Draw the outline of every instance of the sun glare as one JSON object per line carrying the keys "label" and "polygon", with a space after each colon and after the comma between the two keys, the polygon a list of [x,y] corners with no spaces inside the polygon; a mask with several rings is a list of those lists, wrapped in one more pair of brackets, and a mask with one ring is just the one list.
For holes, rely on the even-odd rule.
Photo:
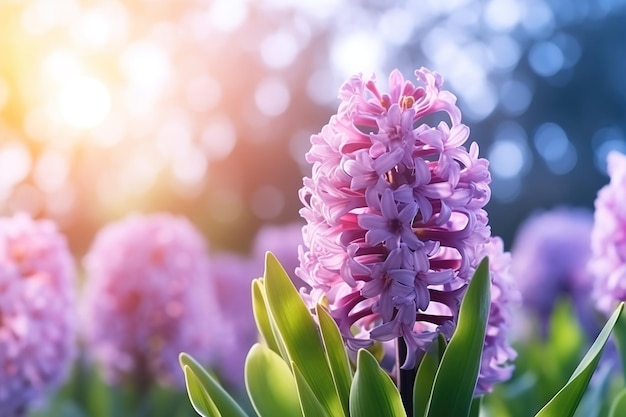
{"label": "sun glare", "polygon": [[102,123],[110,111],[111,103],[110,93],[106,87],[100,80],[90,77],[80,77],[68,83],[66,87],[62,90],[60,97],[60,104],[61,112],[64,122],[73,127],[80,128],[92,128]]}

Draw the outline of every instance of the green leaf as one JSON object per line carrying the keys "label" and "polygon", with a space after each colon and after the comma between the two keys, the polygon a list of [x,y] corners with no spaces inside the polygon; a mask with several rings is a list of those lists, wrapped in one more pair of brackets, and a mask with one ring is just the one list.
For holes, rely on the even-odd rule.
{"label": "green leaf", "polygon": [[598,363],[604,346],[622,313],[625,303],[621,303],[609,319],[589,350],[573,373],[566,385],[537,413],[535,417],[567,417],[573,415],[580,401]]}
{"label": "green leaf", "polygon": [[257,328],[264,342],[270,349],[278,354],[281,354],[280,350],[272,329],[271,319],[267,310],[263,278],[257,278],[252,281],[251,290],[252,288],[252,303],[254,316]]}
{"label": "green leaf", "polygon": [[236,402],[222,387],[196,360],[186,353],[179,354],[179,361],[184,371],[186,365],[191,369],[201,385],[215,405],[223,417],[247,417],[247,415]]}
{"label": "green leaf", "polygon": [[328,417],[328,414],[318,399],[315,395],[296,364],[292,362],[292,367],[296,383],[301,410],[304,417]]}
{"label": "green leaf", "polygon": [[424,417],[426,413],[435,377],[442,357],[445,350],[445,340],[441,334],[431,346],[422,359],[418,368],[415,381],[413,388],[413,417]]}
{"label": "green leaf", "polygon": [[[620,356],[622,367],[622,373],[626,376],[626,318],[622,317],[616,324],[613,332],[614,338],[615,344],[616,342],[618,352]],[[626,312],[622,311],[622,316],[626,315]]]}
{"label": "green leaf", "polygon": [[614,400],[611,406],[609,417],[621,417],[626,416],[626,389],[623,389],[617,396]]}
{"label": "green leaf", "polygon": [[[607,363],[604,365],[597,369],[593,377],[594,383],[590,385],[584,394],[574,414],[574,417],[597,417],[608,414],[610,404],[604,400],[609,394],[609,387],[614,373],[613,370],[613,366]],[[602,408],[605,408],[604,413],[602,413]]]}
{"label": "green leaf", "polygon": [[469,284],[461,305],[457,327],[445,351],[435,378],[427,414],[428,417],[438,417],[445,416],[464,417],[469,415],[473,395],[479,371],[480,364],[490,306],[490,278],[488,257],[481,262]]}
{"label": "green leaf", "polygon": [[333,378],[326,359],[326,355],[318,333],[318,329],[313,318],[287,274],[274,256],[269,251],[266,255],[266,263],[264,280],[269,312],[287,352],[290,361],[295,363],[316,397],[330,416],[343,416],[343,408],[334,386]]}
{"label": "green leaf", "polygon": [[473,399],[471,405],[469,417],[479,417],[480,413],[481,405],[482,401],[482,397],[478,397]]}
{"label": "green leaf", "polygon": [[255,410],[260,417],[288,416],[302,416],[298,399],[298,393],[294,379],[290,369],[281,356],[266,346],[256,343],[250,350],[245,361],[245,374],[246,390]]}
{"label": "green leaf", "polygon": [[189,366],[184,365],[183,369],[189,398],[195,411],[202,416],[207,417],[222,417],[222,416],[217,407],[201,384],[197,376]]}
{"label": "green leaf", "polygon": [[373,355],[363,348],[358,351],[357,364],[357,370],[355,374],[350,393],[350,417],[393,417],[406,416],[400,393],[389,376],[380,366]]}
{"label": "green leaf", "polygon": [[324,307],[318,304],[316,310],[326,355],[337,393],[342,404],[345,416],[349,416],[349,406],[350,388],[352,381],[352,372],[346,350],[339,329],[334,320]]}

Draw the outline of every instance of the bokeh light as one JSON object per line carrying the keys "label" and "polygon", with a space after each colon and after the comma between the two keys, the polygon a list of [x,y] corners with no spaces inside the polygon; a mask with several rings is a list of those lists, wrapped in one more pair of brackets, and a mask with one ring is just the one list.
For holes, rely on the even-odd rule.
{"label": "bokeh light", "polygon": [[[490,210],[493,225],[507,240],[527,211],[565,201],[590,206],[596,189],[604,180],[606,154],[613,149],[626,149],[623,119],[626,109],[626,58],[621,20],[626,14],[626,1],[596,3],[578,0],[567,6],[561,1],[488,0],[399,1],[392,4],[321,1],[274,0],[258,3],[245,0],[150,2],[150,8],[136,1],[31,0],[23,2],[4,2],[0,7],[1,47],[8,57],[0,68],[0,201],[3,214],[21,209],[62,222],[75,250],[81,254],[100,224],[134,210],[176,211],[195,219],[216,247],[245,250],[247,237],[265,222],[289,222],[298,219],[298,187],[310,168],[304,158],[311,134],[318,131],[336,107],[337,92],[343,80],[353,73],[375,74],[380,78],[396,67],[408,77],[420,65],[434,69],[444,75],[446,88],[453,92],[483,156],[492,158],[493,194]],[[573,187],[584,178],[589,188]]]}
{"label": "bokeh light", "polygon": [[82,77],[68,82],[61,92],[59,98],[59,104],[64,121],[71,126],[79,128],[90,128],[96,126],[104,121],[110,109],[111,103],[110,93],[102,82],[92,77]]}

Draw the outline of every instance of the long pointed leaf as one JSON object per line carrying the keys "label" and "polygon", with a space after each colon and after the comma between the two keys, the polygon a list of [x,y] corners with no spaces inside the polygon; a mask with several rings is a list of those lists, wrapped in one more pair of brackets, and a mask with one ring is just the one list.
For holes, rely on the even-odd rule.
{"label": "long pointed leaf", "polygon": [[445,338],[439,337],[425,354],[418,368],[413,389],[413,417],[425,417],[434,381],[440,362],[442,356],[445,349]]}
{"label": "long pointed leaf", "polygon": [[292,367],[293,371],[302,413],[306,417],[329,417],[325,409],[313,392],[296,364],[292,362]]}
{"label": "long pointed leaf", "polygon": [[222,416],[217,407],[203,387],[196,375],[189,366],[185,365],[183,369],[188,394],[191,404],[197,413],[204,417],[222,417]]}
{"label": "long pointed leaf", "polygon": [[219,411],[223,417],[247,417],[247,415],[236,402],[222,387],[194,358],[184,352],[179,355],[179,361],[184,371],[185,366],[190,368]]}
{"label": "long pointed leaf", "polygon": [[298,399],[298,392],[290,368],[279,355],[266,346],[256,343],[250,350],[246,359],[245,368],[245,379],[247,392],[255,410],[260,417],[288,416],[302,416]]}
{"label": "long pointed leaf", "polygon": [[326,310],[326,309],[318,304],[316,307],[316,312],[318,319],[323,342],[328,362],[334,382],[337,393],[342,404],[345,416],[349,416],[349,406],[350,388],[352,381],[352,372],[346,350],[339,329],[334,320]]}
{"label": "long pointed leaf", "polygon": [[[622,366],[622,371],[623,375],[626,375],[626,318],[621,318],[616,324],[613,333],[613,338],[616,344]],[[626,316],[626,311],[622,311],[622,316]]]}
{"label": "long pointed leaf", "polygon": [[357,358],[357,370],[355,374],[350,393],[350,417],[397,417],[406,416],[400,393],[389,376],[381,367],[373,355],[364,349],[360,349]]}
{"label": "long pointed leaf", "polygon": [[457,327],[446,349],[434,382],[427,417],[433,417],[452,416],[457,417],[464,417],[469,415],[472,399],[478,376],[490,306],[490,279],[488,258],[484,258],[480,263],[469,285],[461,305]]}
{"label": "long pointed leaf", "polygon": [[479,417],[480,413],[481,405],[482,401],[482,397],[478,397],[473,399],[471,405],[469,417]]}
{"label": "long pointed leaf", "polygon": [[620,303],[607,322],[589,350],[573,373],[568,382],[534,417],[566,417],[573,416],[580,401],[598,363],[604,346],[610,335],[624,308],[624,303]]}
{"label": "long pointed leaf", "polygon": [[[603,400],[608,394],[609,386],[613,378],[613,365],[608,363],[608,362],[598,368],[593,378],[594,380],[586,390],[574,415],[574,417],[599,417],[603,407]],[[626,412],[621,415],[626,416]]]}
{"label": "long pointed leaf", "polygon": [[314,320],[290,279],[280,264],[269,251],[266,255],[266,266],[264,280],[269,312],[284,344],[291,361],[297,365],[314,394],[321,402],[328,414],[332,416],[343,416],[343,408],[334,386],[332,375],[327,362],[325,352]]}
{"label": "long pointed leaf", "polygon": [[280,351],[272,329],[270,318],[268,314],[264,292],[264,285],[262,277],[252,281],[251,289],[252,291],[252,299],[254,316],[258,331],[266,345],[272,350],[280,355]]}

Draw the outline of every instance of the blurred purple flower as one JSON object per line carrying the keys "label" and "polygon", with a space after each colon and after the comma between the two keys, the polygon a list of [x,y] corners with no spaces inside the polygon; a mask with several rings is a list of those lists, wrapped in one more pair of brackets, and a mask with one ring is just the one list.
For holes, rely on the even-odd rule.
{"label": "blurred purple flower", "polygon": [[205,243],[202,236],[186,219],[166,214],[153,214],[144,216],[134,215],[106,226],[97,235],[85,259],[87,278],[83,300],[85,337],[90,351],[101,365],[107,380],[114,383],[128,378],[139,386],[145,386],[156,380],[161,383],[183,385],[184,381],[178,363],[178,354],[184,351],[204,362],[208,361],[213,339],[211,330],[216,322],[215,305],[210,281]]}
{"label": "blurred purple flower", "polygon": [[296,268],[300,265],[298,257],[298,248],[303,244],[302,231],[303,223],[298,222],[281,225],[266,225],[260,228],[255,237],[252,250],[253,266],[256,273],[251,279],[262,276],[265,259],[265,253],[268,251],[272,252],[280,262],[294,283],[296,288],[309,287],[306,283],[296,276],[295,272]]}
{"label": "blurred purple flower", "polygon": [[[304,247],[300,254],[301,266],[297,271],[298,275],[313,288],[307,296],[312,304],[325,298],[349,346],[355,348],[369,344],[372,339],[384,341],[402,337],[407,344],[408,354],[403,367],[412,367],[420,351],[442,331],[448,338],[453,330],[463,289],[471,276],[477,247],[486,241],[490,234],[487,215],[483,208],[490,196],[487,161],[478,157],[478,146],[473,142],[468,152],[463,146],[469,135],[469,129],[461,123],[461,114],[451,93],[441,89],[442,79],[440,75],[423,68],[415,72],[418,84],[408,81],[396,70],[389,75],[389,93],[380,92],[374,79],[365,80],[358,74],[341,86],[339,111],[319,133],[311,137],[312,147],[305,157],[312,166],[312,176],[305,179],[299,194],[304,205],[301,214],[308,224],[303,228]],[[432,127],[426,123],[434,119],[445,120]],[[351,333],[354,328],[360,329],[358,334]]]}
{"label": "blurred purple flower", "polygon": [[8,417],[25,415],[29,404],[43,397],[46,392],[63,382],[75,357],[76,346],[75,273],[73,261],[65,239],[58,231],[52,222],[47,220],[35,221],[23,213],[12,217],[0,219],[0,415]]}
{"label": "blurred purple flower", "polygon": [[518,231],[512,247],[513,260],[511,269],[521,293],[524,307],[528,310],[536,312],[540,321],[542,335],[546,337],[549,320],[558,297],[570,297],[573,301],[573,306],[581,323],[591,336],[596,330],[596,326],[589,303],[589,295],[592,285],[592,277],[587,271],[586,266],[590,256],[590,239],[593,220],[592,213],[585,209],[561,207],[532,216],[523,223]]}
{"label": "blurred purple flower", "polygon": [[597,308],[608,316],[620,301],[626,301],[626,163],[626,156],[615,151],[608,154],[608,171],[611,181],[599,191],[595,204],[594,224],[591,236],[592,255],[589,264],[589,269],[594,277],[594,297]]}
{"label": "blurred purple flower", "polygon": [[214,285],[217,303],[216,304],[220,311],[221,320],[216,327],[218,330],[216,336],[219,343],[216,347],[216,356],[214,366],[223,380],[236,387],[244,387],[244,367],[245,359],[250,348],[257,340],[257,332],[252,309],[251,290],[251,281],[255,278],[262,275],[253,273],[253,266],[248,258],[230,253],[216,253],[211,256],[211,278]]}
{"label": "blurred purple flower", "polygon": [[483,395],[492,391],[494,384],[505,381],[511,378],[514,369],[513,362],[518,355],[509,342],[509,337],[512,319],[511,314],[512,307],[519,303],[520,295],[514,285],[513,278],[510,272],[511,260],[511,253],[504,252],[502,240],[498,237],[492,238],[478,250],[476,261],[488,256],[489,258],[491,281],[491,302],[485,342],[483,349],[482,360],[477,385],[475,391],[475,396]]}
{"label": "blurred purple flower", "polygon": [[233,386],[240,387],[244,386],[244,362],[250,348],[258,339],[251,303],[251,283],[253,279],[263,275],[265,254],[267,250],[273,252],[294,281],[297,288],[307,285],[293,274],[298,264],[298,248],[302,243],[302,224],[294,223],[285,225],[268,225],[261,228],[255,236],[251,258],[231,253],[215,253],[211,259],[211,277],[216,287],[217,303],[221,313],[219,345],[215,367],[223,379]]}

